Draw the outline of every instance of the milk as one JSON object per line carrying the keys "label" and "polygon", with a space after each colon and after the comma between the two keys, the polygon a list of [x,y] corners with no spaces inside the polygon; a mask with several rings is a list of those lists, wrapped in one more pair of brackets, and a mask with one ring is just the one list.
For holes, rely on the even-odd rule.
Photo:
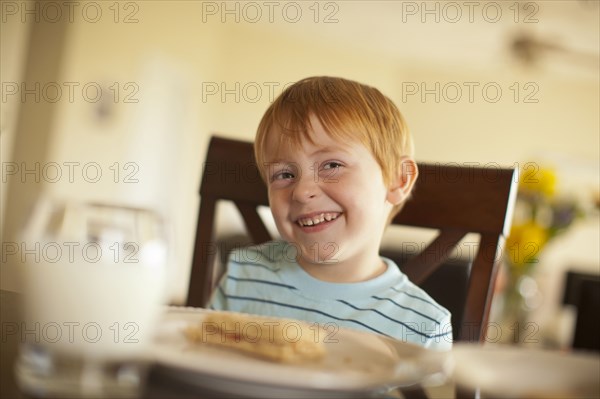
{"label": "milk", "polygon": [[25,290],[24,301],[24,320],[20,328],[22,340],[31,348],[42,348],[45,353],[103,361],[126,359],[139,355],[150,340],[155,323],[165,298],[167,250],[161,223],[154,213],[145,210],[104,205],[44,202],[37,208],[21,243],[22,276]]}
{"label": "milk", "polygon": [[105,259],[92,263],[80,258],[72,262],[64,261],[53,263],[41,259],[39,263],[29,262],[24,265],[24,280],[26,285],[25,302],[25,325],[20,328],[28,343],[40,345],[54,353],[90,357],[105,360],[114,360],[131,357],[140,353],[148,342],[164,296],[165,264],[112,262]]}

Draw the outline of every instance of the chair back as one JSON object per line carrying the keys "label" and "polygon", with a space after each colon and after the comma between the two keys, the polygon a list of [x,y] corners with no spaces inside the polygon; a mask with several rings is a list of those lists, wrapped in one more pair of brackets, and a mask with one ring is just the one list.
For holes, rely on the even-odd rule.
{"label": "chair back", "polygon": [[576,321],[572,344],[573,349],[593,351],[600,352],[600,319],[597,317],[600,312],[600,276],[596,274],[578,272],[571,270],[566,273],[563,301],[563,304],[575,306],[576,312]]}
{"label": "chair back", "polygon": [[[458,340],[475,342],[484,340],[495,280],[505,239],[508,234],[516,192],[516,169],[493,168],[419,163],[419,176],[411,198],[391,223],[439,230],[437,237],[419,254],[409,259],[400,268],[417,285],[423,284],[432,273],[444,263],[467,234],[476,233],[481,237],[477,246],[469,244],[469,248],[475,252],[466,285],[467,293],[460,293],[465,298],[461,322],[452,324],[460,326],[455,335]],[[258,244],[272,239],[257,210],[258,206],[268,206],[267,188],[262,180],[254,159],[252,143],[212,136],[204,165],[200,194],[201,199],[194,252],[187,301],[187,306],[205,306],[213,289],[215,256],[217,252],[215,237],[215,219],[216,205],[219,200],[228,200],[233,202],[241,214],[252,242]]]}

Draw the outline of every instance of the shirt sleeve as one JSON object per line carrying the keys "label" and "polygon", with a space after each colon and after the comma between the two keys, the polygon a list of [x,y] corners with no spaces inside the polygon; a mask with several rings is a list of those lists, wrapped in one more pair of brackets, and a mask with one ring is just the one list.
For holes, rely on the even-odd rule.
{"label": "shirt sleeve", "polygon": [[424,346],[428,349],[444,351],[451,350],[453,343],[453,331],[451,321],[451,316],[449,312],[440,322],[439,327],[439,331],[433,334],[427,341]]}
{"label": "shirt sleeve", "polygon": [[213,292],[207,305],[207,309],[218,310],[222,310],[224,311],[229,310],[229,307],[226,294],[227,290],[227,277],[228,273],[226,271],[221,278],[218,285],[215,288]]}

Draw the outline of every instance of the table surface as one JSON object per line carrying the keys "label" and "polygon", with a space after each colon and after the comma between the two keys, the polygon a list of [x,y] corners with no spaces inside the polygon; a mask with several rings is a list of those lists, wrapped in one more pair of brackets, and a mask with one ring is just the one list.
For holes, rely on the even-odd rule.
{"label": "table surface", "polygon": [[[579,392],[579,397],[600,397],[600,353],[566,353],[547,351],[529,351],[512,347],[497,348],[468,344],[456,344],[453,354],[457,365],[453,378],[468,385],[479,376],[479,384],[488,382],[489,388],[521,386],[521,394],[529,389],[543,389],[550,386],[556,391],[562,389],[566,392],[575,393]],[[19,325],[21,295],[10,291],[0,291],[0,322],[2,334],[0,353],[0,398],[18,399],[30,397],[20,391],[15,379],[14,366],[18,353],[20,334],[11,333],[10,326]],[[158,365],[151,365],[141,397],[150,399],[167,398],[179,399],[220,397],[217,392],[211,392],[172,377],[172,371]],[[455,396],[455,384],[451,381],[441,386],[428,388],[424,390],[417,386],[390,393],[385,397],[428,398],[473,397],[473,391],[459,390]],[[491,372],[495,376],[492,380],[488,378]],[[500,388],[500,392],[505,392],[507,388]],[[528,397],[521,395],[513,395],[513,397]],[[461,377],[461,370],[467,375]],[[547,389],[539,392],[550,393]],[[491,397],[483,393],[482,397]]]}
{"label": "table surface", "polygon": [[[20,308],[21,302],[19,293],[1,290],[0,293],[0,324],[2,327],[2,338],[0,344],[0,398],[9,398],[14,399],[25,398],[29,398],[30,396],[22,392],[19,388],[16,381],[14,370],[14,365],[17,358],[20,338],[20,334],[8,334],[8,326],[20,324]],[[148,383],[144,389],[141,397],[150,399],[167,398],[199,398],[199,391],[195,388],[186,386],[172,381],[162,373],[158,367],[149,369],[148,379]],[[202,397],[215,397],[210,393],[203,393]]]}
{"label": "table surface", "polygon": [[[14,292],[1,290],[0,295],[0,323],[2,327],[2,335],[0,351],[0,398],[8,398],[15,399],[31,397],[20,390],[17,384],[14,371],[14,365],[17,358],[20,339],[20,334],[11,334],[8,325],[18,326],[20,322],[21,295]],[[155,399],[162,398],[184,399],[193,398],[212,398],[219,397],[218,392],[199,390],[198,386],[187,385],[180,380],[172,378],[161,366],[152,365],[149,370],[144,388],[141,394],[141,398]],[[396,392],[391,393],[389,397],[426,398],[425,391],[416,386],[402,391],[402,393]],[[453,386],[448,385],[444,392],[443,397],[453,397]],[[226,396],[231,399],[231,394]]]}

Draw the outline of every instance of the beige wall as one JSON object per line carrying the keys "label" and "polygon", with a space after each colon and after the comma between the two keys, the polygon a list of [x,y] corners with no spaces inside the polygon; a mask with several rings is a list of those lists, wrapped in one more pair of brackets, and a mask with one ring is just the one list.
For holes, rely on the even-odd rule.
{"label": "beige wall", "polygon": [[[31,212],[36,200],[46,189],[40,178],[42,167],[53,158],[49,148],[54,125],[59,117],[57,101],[43,101],[40,88],[43,82],[56,82],[60,73],[62,56],[69,26],[65,23],[37,24],[24,20],[20,23],[3,23],[3,40],[15,39],[2,50],[2,114],[6,111],[6,115],[2,115],[2,150],[1,154],[2,184],[2,225],[1,229],[2,251],[1,283],[3,288],[19,290],[19,254],[14,254],[13,249],[19,245],[21,229]],[[32,2],[22,2],[21,6],[30,7]],[[6,11],[3,3],[2,12]],[[20,44],[23,48],[16,47]]]}
{"label": "beige wall", "polygon": [[[324,27],[316,35],[310,25],[295,27],[281,20],[275,23],[222,23],[217,19],[202,23],[202,6],[200,2],[139,2],[134,24],[115,23],[108,9],[100,21],[93,24],[80,19],[69,25],[69,33],[63,43],[65,52],[58,80],[65,82],[98,83],[109,97],[106,103],[86,101],[80,91],[73,102],[62,99],[56,105],[55,122],[50,133],[49,159],[60,164],[66,162],[97,163],[106,177],[93,184],[80,178],[73,182],[42,183],[52,195],[81,198],[95,198],[160,207],[173,221],[175,257],[172,267],[171,293],[174,301],[185,298],[198,201],[197,193],[204,154],[210,134],[215,133],[251,140],[259,120],[271,100],[268,86],[277,84],[275,95],[287,83],[312,75],[337,75],[357,80],[378,87],[398,104],[415,136],[418,159],[433,162],[495,162],[506,165],[544,158],[556,163],[575,165],[577,172],[575,191],[597,189],[599,154],[599,76],[577,67],[565,73],[542,66],[527,70],[505,60],[495,66],[466,62],[462,64],[454,58],[446,64],[418,58],[415,54],[403,56],[400,42],[394,55],[379,49],[383,46],[354,47],[354,37],[340,35],[335,25]],[[454,83],[464,89],[461,99],[454,103],[454,91],[443,92],[438,103],[433,96],[407,95],[406,88],[424,84],[431,90],[437,81],[450,90]],[[597,258],[597,227],[584,237],[590,245],[573,247],[578,257],[593,263]],[[123,173],[115,184],[112,166],[116,161],[124,174],[124,163],[131,162],[137,166],[137,183],[125,183]],[[238,84],[249,89],[237,100],[234,95],[203,95],[203,89],[224,86],[231,90]],[[480,89],[489,82],[502,89],[502,96],[497,102],[487,101]],[[374,34],[373,41],[386,39],[387,20]],[[222,229],[237,229],[235,220],[221,217]],[[477,82],[472,103],[468,97],[467,82]],[[120,90],[118,101],[110,100],[116,81]],[[534,103],[524,103],[524,96],[535,90]],[[9,36],[23,39],[19,29],[7,31]],[[436,52],[435,37],[423,43]],[[464,46],[465,54],[486,49]],[[519,84],[519,101],[514,102],[515,82]],[[125,95],[133,94],[132,98],[138,102],[125,103]],[[259,99],[251,88],[262,88]],[[7,36],[3,30],[3,46]]]}
{"label": "beige wall", "polygon": [[[0,41],[0,79],[3,83],[0,113],[0,159],[5,165],[13,161],[13,152],[15,132],[21,102],[20,95],[8,95],[6,90],[10,86],[10,90],[15,90],[13,85],[24,80],[25,66],[30,29],[30,25],[22,22],[18,19],[10,19],[0,25],[1,36]],[[3,174],[2,187],[0,194],[0,214],[3,221],[0,237],[4,237],[4,229],[5,207],[7,199],[7,179]],[[5,166],[3,171],[7,170]]]}

